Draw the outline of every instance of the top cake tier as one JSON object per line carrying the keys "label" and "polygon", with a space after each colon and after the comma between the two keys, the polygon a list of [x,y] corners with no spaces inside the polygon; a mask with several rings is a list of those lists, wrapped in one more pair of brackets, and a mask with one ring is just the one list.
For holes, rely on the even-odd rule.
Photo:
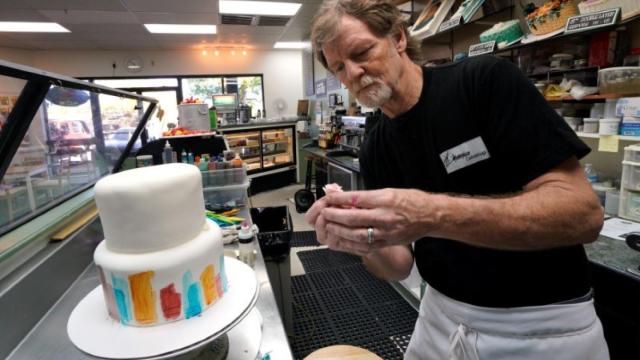
{"label": "top cake tier", "polygon": [[95,198],[103,228],[107,248],[113,252],[128,253],[144,253],[166,249],[182,244],[194,238],[203,231],[205,224],[205,213],[201,174],[197,167],[187,164],[175,163],[129,170],[105,177],[96,183],[95,190]]}

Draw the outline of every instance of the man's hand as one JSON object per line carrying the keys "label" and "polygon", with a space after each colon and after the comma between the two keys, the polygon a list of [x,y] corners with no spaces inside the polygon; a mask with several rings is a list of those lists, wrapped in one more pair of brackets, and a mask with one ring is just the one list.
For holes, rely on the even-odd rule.
{"label": "man's hand", "polygon": [[393,245],[408,245],[426,235],[436,223],[437,214],[431,205],[429,200],[433,195],[417,190],[388,188],[379,190],[336,193],[326,197],[325,206],[321,211],[321,215],[326,223],[326,233],[328,237],[334,236],[341,241],[346,241],[358,244],[368,244],[368,227],[373,228],[373,238],[372,249]]}
{"label": "man's hand", "polygon": [[[425,235],[425,219],[434,214],[429,208],[429,194],[418,190],[392,189],[346,192],[334,193],[326,196],[315,203],[305,216],[308,222],[316,228],[318,241],[332,249],[352,253],[363,256],[375,249],[390,245],[409,244]],[[368,230],[369,226],[373,228],[373,242],[369,245]]]}

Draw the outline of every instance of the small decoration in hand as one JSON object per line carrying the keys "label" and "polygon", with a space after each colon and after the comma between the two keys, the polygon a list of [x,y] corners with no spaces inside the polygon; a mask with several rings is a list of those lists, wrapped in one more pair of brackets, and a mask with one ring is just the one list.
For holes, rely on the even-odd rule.
{"label": "small decoration in hand", "polygon": [[324,191],[326,195],[333,193],[341,192],[343,191],[341,186],[339,184],[333,183],[332,184],[328,184],[323,187],[323,191]]}

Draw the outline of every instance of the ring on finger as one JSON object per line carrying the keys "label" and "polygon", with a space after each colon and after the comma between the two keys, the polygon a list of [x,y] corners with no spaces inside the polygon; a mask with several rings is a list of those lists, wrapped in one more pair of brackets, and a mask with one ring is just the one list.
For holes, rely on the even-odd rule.
{"label": "ring on finger", "polygon": [[367,230],[367,241],[370,246],[374,241],[374,231],[373,227],[368,227]]}

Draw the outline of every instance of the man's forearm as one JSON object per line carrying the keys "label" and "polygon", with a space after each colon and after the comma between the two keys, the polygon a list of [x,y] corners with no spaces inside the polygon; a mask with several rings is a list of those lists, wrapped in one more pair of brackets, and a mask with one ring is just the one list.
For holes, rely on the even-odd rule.
{"label": "man's forearm", "polygon": [[438,209],[436,229],[428,235],[462,241],[471,245],[510,250],[534,250],[592,242],[596,240],[603,221],[602,209],[593,194],[577,194],[568,189],[553,186],[541,188],[504,198],[471,198],[442,195],[432,195]]}
{"label": "man's forearm", "polygon": [[385,280],[394,281],[398,281],[406,278],[410,273],[413,263],[413,255],[411,251],[407,246],[400,245],[382,248],[374,251],[363,257],[363,263],[370,272],[377,277]]}

